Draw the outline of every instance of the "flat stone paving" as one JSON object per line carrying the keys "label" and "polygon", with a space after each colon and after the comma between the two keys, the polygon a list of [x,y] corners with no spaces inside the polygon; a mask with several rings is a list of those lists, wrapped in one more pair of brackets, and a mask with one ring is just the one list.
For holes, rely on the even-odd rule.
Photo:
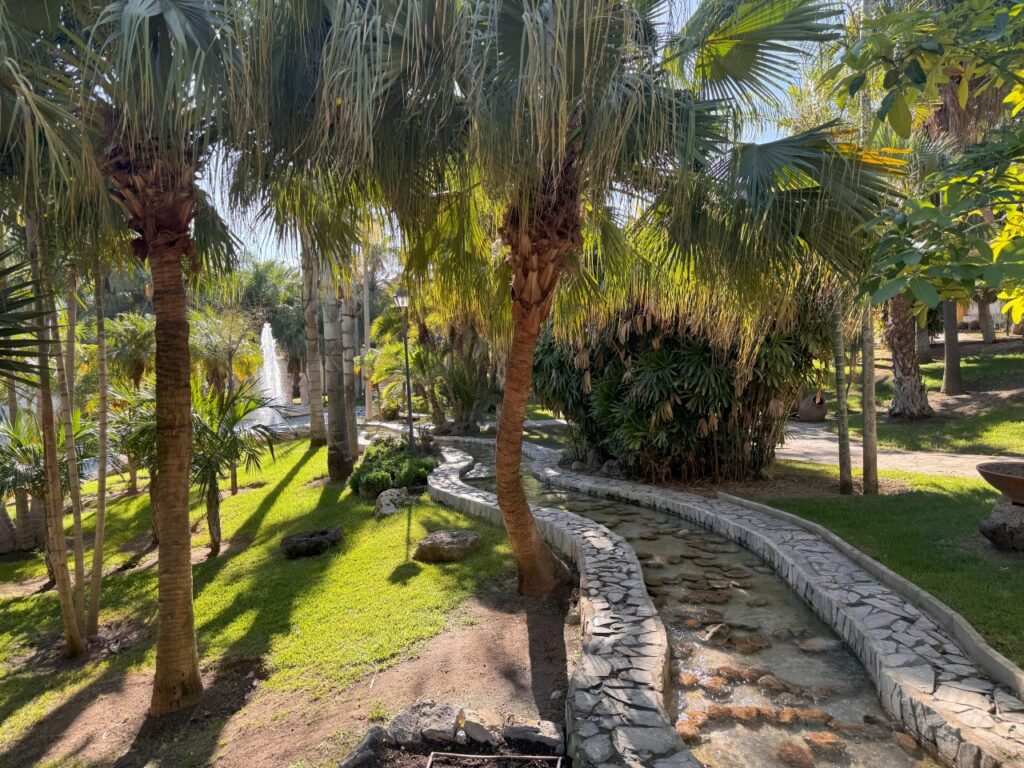
{"label": "flat stone paving", "polygon": [[523,450],[534,460],[532,474],[554,486],[641,504],[674,514],[735,540],[766,560],[820,616],[836,630],[858,656],[877,686],[883,706],[943,761],[958,768],[993,768],[1024,765],[1024,701],[993,682],[934,621],[818,536],[794,524],[729,502],[639,484],[570,472],[558,466],[559,452],[528,443]]}

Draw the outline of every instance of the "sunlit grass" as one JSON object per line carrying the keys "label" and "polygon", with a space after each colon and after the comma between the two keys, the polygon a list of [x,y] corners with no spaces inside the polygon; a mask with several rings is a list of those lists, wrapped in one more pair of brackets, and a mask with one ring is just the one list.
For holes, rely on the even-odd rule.
{"label": "sunlit grass", "polygon": [[[224,500],[222,509],[225,555],[194,566],[196,624],[202,662],[206,670],[223,661],[259,660],[270,676],[266,684],[283,689],[326,690],[345,686],[369,670],[389,665],[417,643],[441,631],[450,611],[477,588],[508,573],[512,563],[502,530],[472,520],[422,498],[407,514],[374,521],[373,503],[353,496],[343,485],[309,484],[326,473],[326,449],[308,453],[301,445],[285,446],[257,478],[267,484]],[[153,641],[156,610],[156,567],[109,576],[102,591],[103,623],[139,622],[147,627],[143,641],[109,660],[81,665],[66,664],[47,674],[20,662],[36,648],[60,647],[60,617],[54,593],[0,600],[0,752],[16,741],[25,730],[74,694],[86,696],[94,683],[120,679],[131,669],[150,670],[154,661]],[[437,528],[471,528],[482,533],[486,547],[460,564],[421,565],[410,560],[417,539]],[[323,526],[340,526],[345,537],[341,545],[320,557],[289,561],[280,553],[279,542],[287,534]],[[149,529],[149,496],[114,501],[109,507],[110,523],[127,541]],[[207,537],[199,531],[192,546],[203,547]],[[195,507],[192,519],[200,521],[203,511]],[[242,484],[257,480],[242,472]]]}

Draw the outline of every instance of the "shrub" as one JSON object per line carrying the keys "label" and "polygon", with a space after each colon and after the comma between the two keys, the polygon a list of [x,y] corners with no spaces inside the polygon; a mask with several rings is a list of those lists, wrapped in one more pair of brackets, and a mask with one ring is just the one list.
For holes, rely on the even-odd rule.
{"label": "shrub", "polygon": [[770,327],[752,355],[744,355],[736,345],[716,345],[708,338],[674,322],[663,327],[649,321],[644,311],[629,312],[581,336],[588,341],[584,348],[556,341],[548,328],[541,337],[534,358],[533,388],[543,404],[563,412],[571,422],[569,456],[595,467],[612,458],[628,475],[650,480],[739,480],[759,475],[772,463],[790,408],[802,383],[813,377],[816,354],[829,347],[829,309],[809,302],[783,326]]}
{"label": "shrub", "polygon": [[349,480],[350,489],[365,495],[375,494],[392,487],[406,487],[425,484],[427,476],[437,465],[436,460],[428,456],[410,456],[405,441],[392,437],[376,438],[367,448]]}

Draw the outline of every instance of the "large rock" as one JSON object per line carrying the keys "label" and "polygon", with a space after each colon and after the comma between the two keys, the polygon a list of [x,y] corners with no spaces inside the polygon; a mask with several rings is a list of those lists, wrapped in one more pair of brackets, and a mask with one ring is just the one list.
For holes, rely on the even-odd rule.
{"label": "large rock", "polygon": [[503,738],[507,741],[541,746],[553,750],[555,754],[560,755],[565,753],[565,741],[562,726],[554,722],[541,720],[542,721],[531,721],[515,722],[505,725],[502,731]]}
{"label": "large rock", "polygon": [[319,555],[341,542],[342,536],[340,529],[336,528],[324,528],[316,530],[289,535],[282,540],[281,547],[286,557],[292,559]]}
{"label": "large rock", "polygon": [[437,531],[429,534],[420,541],[413,556],[414,560],[427,563],[455,562],[461,560],[482,547],[482,540],[479,534],[471,531]]}
{"label": "large rock", "polygon": [[455,743],[462,710],[450,704],[433,702],[428,700],[416,703],[398,713],[385,728],[385,737],[389,743],[402,747],[415,746],[427,741],[449,744]]}
{"label": "large rock", "polygon": [[1024,506],[1012,503],[1008,497],[1001,495],[994,505],[992,514],[980,523],[979,529],[983,536],[989,540],[995,548],[1004,551],[1019,552],[1024,551]]}
{"label": "large rock", "polygon": [[395,514],[402,510],[402,509],[411,505],[412,499],[404,488],[393,488],[384,491],[377,497],[375,505],[374,516],[378,520]]}
{"label": "large rock", "polygon": [[461,716],[462,726],[467,738],[473,742],[494,746],[498,745],[501,740],[505,720],[500,714],[491,710],[482,710],[478,712],[471,710],[464,710]]}
{"label": "large rock", "polygon": [[344,760],[339,763],[338,768],[360,768],[373,760],[377,748],[385,739],[385,730],[379,726],[371,727],[360,741]]}

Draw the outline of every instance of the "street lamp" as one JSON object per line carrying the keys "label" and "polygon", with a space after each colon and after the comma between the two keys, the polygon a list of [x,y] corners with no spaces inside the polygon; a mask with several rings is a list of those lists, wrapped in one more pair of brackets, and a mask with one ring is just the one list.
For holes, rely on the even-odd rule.
{"label": "street lamp", "polygon": [[408,443],[410,452],[415,451],[415,441],[413,421],[412,397],[408,340],[409,328],[408,308],[409,304],[409,297],[402,289],[395,294],[395,304],[404,311],[405,318],[404,337],[405,368],[408,428]]}

